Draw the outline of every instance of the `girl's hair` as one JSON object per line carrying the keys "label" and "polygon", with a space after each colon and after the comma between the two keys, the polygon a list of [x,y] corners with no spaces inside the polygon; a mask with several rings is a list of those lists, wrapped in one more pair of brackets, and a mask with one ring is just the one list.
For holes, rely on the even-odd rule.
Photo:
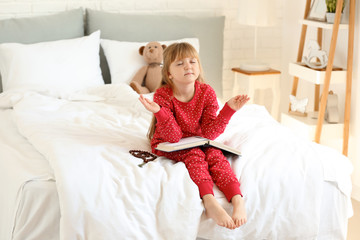
{"label": "girl's hair", "polygon": [[[165,48],[163,55],[162,81],[160,87],[168,85],[171,88],[173,92],[177,90],[172,80],[169,77],[169,70],[170,66],[174,61],[186,58],[196,58],[199,65],[200,74],[197,81],[204,83],[204,79],[203,72],[198,53],[194,47],[190,44],[186,42],[182,42],[180,43],[174,43]],[[156,122],[156,118],[157,117],[153,116],[149,129],[148,134],[148,139],[151,141],[155,131]]]}

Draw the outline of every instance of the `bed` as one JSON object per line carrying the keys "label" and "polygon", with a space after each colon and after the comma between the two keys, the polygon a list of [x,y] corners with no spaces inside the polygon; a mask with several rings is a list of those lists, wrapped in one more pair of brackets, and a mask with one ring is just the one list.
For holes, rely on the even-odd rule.
{"label": "bed", "polygon": [[[0,95],[0,239],[170,239],[346,239],[347,221],[352,214],[351,195],[351,178],[352,166],[349,160],[335,150],[300,138],[274,120],[264,107],[253,104],[245,106],[233,116],[226,130],[217,140],[239,149],[242,153],[242,157],[228,156],[229,161],[240,181],[248,216],[248,223],[235,230],[223,229],[206,217],[196,186],[191,180],[184,165],[161,157],[140,167],[142,160],[129,154],[129,150],[151,151],[146,135],[151,116],[137,100],[138,95],[127,85],[142,58],[133,53],[145,42],[154,40],[169,44],[176,41],[188,41],[199,50],[207,81],[221,98],[222,60],[224,17],[191,18],[178,16],[129,15],[91,10],[76,9],[54,15],[0,21],[0,69],[3,91]],[[215,196],[227,211],[231,212],[231,206],[220,191],[215,188]]]}

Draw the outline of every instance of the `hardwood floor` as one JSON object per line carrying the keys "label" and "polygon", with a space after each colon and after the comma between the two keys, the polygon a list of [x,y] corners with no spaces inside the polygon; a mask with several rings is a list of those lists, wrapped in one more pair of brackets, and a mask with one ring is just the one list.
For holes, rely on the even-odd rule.
{"label": "hardwood floor", "polygon": [[352,201],[353,205],[354,214],[353,217],[350,218],[348,224],[348,229],[347,240],[359,240],[360,238],[360,202],[353,199]]}

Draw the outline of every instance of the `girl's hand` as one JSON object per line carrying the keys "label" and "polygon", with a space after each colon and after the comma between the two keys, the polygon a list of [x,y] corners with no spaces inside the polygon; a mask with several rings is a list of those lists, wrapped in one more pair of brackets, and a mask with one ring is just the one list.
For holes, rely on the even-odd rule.
{"label": "girl's hand", "polygon": [[236,111],[243,107],[246,103],[246,102],[250,100],[250,98],[246,95],[238,95],[230,99],[227,103],[229,106],[231,108]]}
{"label": "girl's hand", "polygon": [[147,110],[153,113],[158,113],[156,112],[160,111],[160,106],[156,103],[147,98],[146,98],[141,94],[139,98],[140,101],[144,106]]}

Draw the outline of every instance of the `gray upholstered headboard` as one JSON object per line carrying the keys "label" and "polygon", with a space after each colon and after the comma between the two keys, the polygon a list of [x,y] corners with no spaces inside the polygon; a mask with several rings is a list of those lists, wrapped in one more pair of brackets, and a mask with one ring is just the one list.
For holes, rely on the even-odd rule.
{"label": "gray upholstered headboard", "polygon": [[[101,30],[101,38],[115,40],[140,42],[173,40],[190,37],[198,37],[200,44],[200,55],[202,64],[204,69],[206,82],[214,88],[217,93],[218,97],[222,97],[222,79],[223,57],[223,33],[225,17],[199,17],[193,18],[180,16],[138,15],[132,15],[116,13],[111,13],[86,9],[85,19],[81,8],[56,14],[27,18],[0,20],[0,43],[8,42],[31,43],[74,38],[84,36],[84,30],[87,35],[97,30]],[[101,51],[101,64],[104,80],[107,84],[111,82],[110,75],[106,60]],[[0,93],[2,89],[0,80]]]}
{"label": "gray upholstered headboard", "polygon": [[[225,17],[212,17],[192,18],[180,16],[172,16],[166,15],[162,16],[156,15],[132,15],[97,11],[88,9],[87,14],[85,28],[85,33],[89,34],[97,30],[101,30],[101,38],[114,40],[139,42],[158,41],[172,40],[190,37],[198,37],[200,44],[200,55],[202,64],[204,69],[206,82],[214,88],[217,93],[218,97],[222,97],[222,79],[223,57],[223,33]],[[102,69],[105,82],[110,83],[110,73],[104,56],[102,53]]]}

